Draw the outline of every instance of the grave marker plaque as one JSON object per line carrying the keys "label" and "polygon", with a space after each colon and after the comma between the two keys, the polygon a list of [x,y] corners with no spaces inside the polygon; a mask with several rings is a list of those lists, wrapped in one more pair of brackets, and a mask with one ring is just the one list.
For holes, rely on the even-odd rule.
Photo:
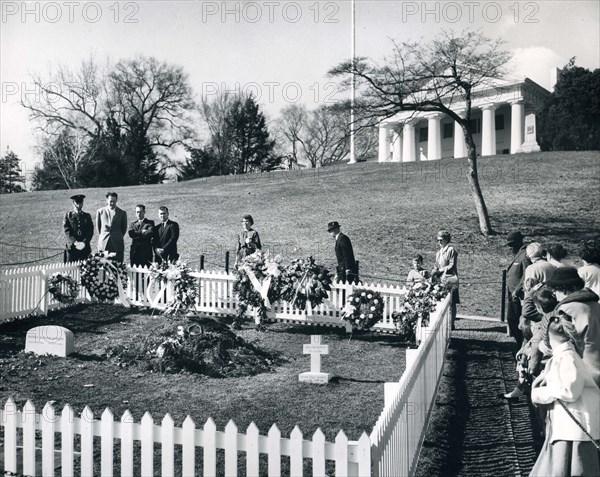
{"label": "grave marker plaque", "polygon": [[301,373],[299,376],[299,382],[306,382],[314,384],[327,384],[330,379],[330,374],[321,372],[321,354],[329,354],[328,345],[321,344],[321,335],[311,335],[311,344],[303,344],[303,354],[311,354],[311,368],[310,372]]}
{"label": "grave marker plaque", "polygon": [[74,352],[74,336],[71,331],[63,327],[55,325],[35,327],[31,329],[27,332],[26,339],[25,352],[32,352],[38,355],[48,354],[58,356],[65,357]]}

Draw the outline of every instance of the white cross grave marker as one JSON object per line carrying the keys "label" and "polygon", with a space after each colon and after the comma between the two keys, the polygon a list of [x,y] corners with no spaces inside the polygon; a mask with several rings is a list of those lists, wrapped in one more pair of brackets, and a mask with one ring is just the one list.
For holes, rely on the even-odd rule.
{"label": "white cross grave marker", "polygon": [[303,344],[303,354],[311,354],[311,371],[299,374],[299,382],[306,382],[316,384],[327,384],[330,379],[330,374],[321,372],[321,355],[329,353],[328,345],[321,344],[321,335],[311,335],[311,344]]}

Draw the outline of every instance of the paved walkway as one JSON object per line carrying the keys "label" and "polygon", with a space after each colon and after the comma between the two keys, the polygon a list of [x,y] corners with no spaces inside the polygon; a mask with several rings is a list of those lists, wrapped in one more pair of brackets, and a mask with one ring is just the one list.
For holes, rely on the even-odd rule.
{"label": "paved walkway", "polygon": [[539,427],[527,402],[523,397],[519,403],[509,403],[497,395],[512,390],[516,382],[516,375],[512,353],[516,346],[513,339],[506,337],[506,326],[498,322],[470,320],[458,320],[449,348],[445,367],[436,403],[420,457],[417,473],[421,477],[484,476],[528,476],[542,442],[539,438]]}

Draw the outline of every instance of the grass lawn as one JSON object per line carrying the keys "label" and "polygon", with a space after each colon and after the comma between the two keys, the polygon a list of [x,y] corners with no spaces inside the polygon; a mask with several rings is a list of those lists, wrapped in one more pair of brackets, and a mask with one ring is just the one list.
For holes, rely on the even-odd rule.
{"label": "grass lawn", "polygon": [[[276,422],[285,437],[298,425],[308,439],[319,426],[331,442],[341,428],[350,439],[358,439],[363,432],[370,432],[383,408],[384,381],[398,381],[405,367],[405,350],[409,344],[400,342],[396,336],[377,334],[354,335],[351,339],[340,329],[270,324],[267,332],[258,332],[250,325],[237,333],[243,339],[279,356],[281,364],[270,372],[244,377],[218,379],[190,373],[164,374],[149,371],[143,363],[123,367],[106,356],[107,348],[123,343],[132,337],[142,339],[164,325],[166,318],[145,311],[130,310],[118,305],[79,305],[50,313],[48,317],[37,317],[0,325],[0,397],[3,401],[10,396],[21,406],[30,398],[39,411],[48,400],[53,400],[58,409],[68,402],[78,414],[87,404],[98,419],[105,407],[110,407],[117,420],[127,408],[138,423],[145,411],[149,411],[158,423],[168,411],[179,427],[188,413],[199,427],[211,416],[222,431],[229,420],[233,419],[242,433],[253,420],[264,436]],[[65,358],[23,354],[27,329],[45,324],[58,324],[72,330],[75,336],[75,354]],[[314,332],[322,333],[324,343],[329,345],[329,354],[322,358],[322,370],[335,376],[328,385],[320,386],[298,382],[298,374],[310,370],[310,357],[302,354],[303,346]]]}
{"label": "grass lawn", "polygon": [[[500,316],[501,271],[510,261],[510,252],[503,246],[505,233],[520,228],[529,240],[558,241],[574,252],[581,240],[597,235],[600,228],[600,204],[598,200],[600,173],[600,152],[554,152],[479,158],[479,171],[483,191],[497,236],[485,238],[478,231],[478,223],[465,174],[466,160],[447,159],[429,163],[395,164],[360,163],[352,166],[342,165],[313,170],[217,177],[172,184],[118,188],[119,204],[132,220],[136,203],[146,203],[149,218],[156,219],[158,205],[170,207],[171,217],[182,226],[179,247],[182,257],[197,267],[199,255],[205,254],[208,269],[223,268],[225,251],[234,249],[242,213],[252,213],[265,248],[291,258],[313,255],[319,262],[334,268],[335,257],[332,242],[326,231],[327,221],[338,220],[352,240],[363,278],[367,281],[396,283],[404,281],[415,253],[424,255],[426,267],[432,267],[436,250],[435,235],[440,227],[449,230],[459,254],[459,272],[461,276],[461,304],[458,314]],[[51,255],[58,251],[22,249],[26,246],[60,249],[63,245],[61,221],[70,204],[71,190],[4,195],[0,197],[2,244],[0,263],[13,263]],[[91,213],[105,204],[104,189],[83,189],[76,192],[86,194],[85,210]],[[578,257],[573,253],[566,261],[579,265]],[[126,257],[130,241],[126,238]]]}

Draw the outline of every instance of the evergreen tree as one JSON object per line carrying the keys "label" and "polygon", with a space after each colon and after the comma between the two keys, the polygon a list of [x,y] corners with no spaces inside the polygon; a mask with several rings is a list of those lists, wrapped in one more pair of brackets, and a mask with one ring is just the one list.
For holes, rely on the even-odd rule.
{"label": "evergreen tree", "polygon": [[214,150],[210,146],[203,148],[188,148],[189,157],[186,158],[186,162],[180,168],[180,173],[179,175],[182,180],[188,180],[196,178],[207,177],[220,174],[219,160]]}
{"label": "evergreen tree", "polygon": [[7,149],[6,155],[0,159],[0,193],[6,193],[23,192],[25,180],[20,167],[18,156],[13,152]]}
{"label": "evergreen tree", "polygon": [[233,172],[239,174],[254,171],[265,171],[277,168],[281,162],[281,158],[272,158],[275,141],[270,138],[265,118],[252,95],[245,98],[237,98],[233,103],[227,114],[225,121],[226,136],[229,138],[231,155],[233,162]]}
{"label": "evergreen tree", "polygon": [[593,71],[584,68],[575,66],[575,57],[561,70],[553,93],[546,101],[539,115],[539,137],[540,145],[543,150],[600,150],[600,68]]}
{"label": "evergreen tree", "polygon": [[160,168],[160,161],[152,147],[144,129],[139,121],[133,120],[129,124],[129,131],[124,137],[124,160],[127,164],[128,172],[128,183],[132,185],[145,184],[156,184],[164,181],[165,173]]}

